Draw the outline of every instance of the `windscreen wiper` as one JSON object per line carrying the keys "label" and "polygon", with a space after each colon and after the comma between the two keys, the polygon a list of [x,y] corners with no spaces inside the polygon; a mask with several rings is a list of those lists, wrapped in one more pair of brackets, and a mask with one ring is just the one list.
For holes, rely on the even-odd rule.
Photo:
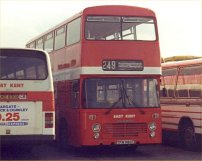
{"label": "windscreen wiper", "polygon": [[117,101],[113,103],[110,109],[105,112],[105,114],[109,114],[112,110],[120,101],[122,102],[122,106],[125,107],[126,107],[126,101],[127,99],[128,103],[134,105],[134,107],[135,107],[139,110],[141,114],[145,114],[145,111],[138,107],[134,100],[129,97],[124,86],[124,80],[122,80],[121,83],[120,93],[121,95]]}
{"label": "windscreen wiper", "polygon": [[133,105],[139,110],[141,114],[145,114],[145,111],[140,108],[142,107],[138,107],[134,100],[132,98],[131,100],[127,93],[125,88],[123,85],[123,92],[124,96],[128,101],[129,104],[133,103],[131,104]]}
{"label": "windscreen wiper", "polygon": [[121,95],[117,101],[113,103],[110,109],[105,112],[105,114],[109,114],[114,107],[118,107],[116,105],[121,101],[122,102],[122,106],[126,107],[125,106],[125,101],[123,88],[120,88],[119,90]]}

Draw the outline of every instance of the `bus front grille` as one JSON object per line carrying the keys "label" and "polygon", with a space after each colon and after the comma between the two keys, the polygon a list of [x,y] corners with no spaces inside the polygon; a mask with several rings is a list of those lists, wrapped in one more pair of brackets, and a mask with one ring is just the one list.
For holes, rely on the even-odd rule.
{"label": "bus front grille", "polygon": [[108,123],[103,125],[103,133],[107,135],[111,135],[113,137],[124,137],[139,136],[137,135],[141,134],[147,133],[147,124],[145,123]]}

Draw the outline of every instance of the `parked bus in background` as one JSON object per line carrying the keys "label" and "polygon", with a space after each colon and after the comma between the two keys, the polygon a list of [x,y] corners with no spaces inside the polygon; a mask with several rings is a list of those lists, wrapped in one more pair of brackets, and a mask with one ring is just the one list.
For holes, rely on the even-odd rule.
{"label": "parked bus in background", "polygon": [[62,146],[71,145],[76,147],[87,146],[110,145],[129,145],[136,148],[138,144],[146,144],[161,143],[161,116],[159,96],[161,67],[158,35],[156,18],[154,12],[148,9],[129,6],[98,6],[87,8],[70,18],[30,41],[25,45],[30,48],[41,48],[48,51],[51,59],[56,97],[56,120],[58,127],[56,134]]}
{"label": "parked bus in background", "polygon": [[0,51],[0,142],[21,141],[39,142],[51,140],[55,139],[55,121],[54,100],[53,85],[52,74],[49,57],[47,53],[39,50],[27,49],[1,48]]}
{"label": "parked bus in background", "polygon": [[188,150],[197,150],[199,144],[201,147],[202,127],[202,57],[197,59],[179,61],[175,61],[162,63],[162,67],[161,90],[161,96],[162,118],[163,138],[167,141],[173,142],[178,141],[181,145],[183,147]]}

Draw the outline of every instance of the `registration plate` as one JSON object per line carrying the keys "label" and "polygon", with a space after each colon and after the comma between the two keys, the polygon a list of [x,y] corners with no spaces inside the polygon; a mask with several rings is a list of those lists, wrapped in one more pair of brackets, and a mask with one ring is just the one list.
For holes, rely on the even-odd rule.
{"label": "registration plate", "polygon": [[133,140],[119,140],[118,139],[117,144],[135,144],[135,141]]}

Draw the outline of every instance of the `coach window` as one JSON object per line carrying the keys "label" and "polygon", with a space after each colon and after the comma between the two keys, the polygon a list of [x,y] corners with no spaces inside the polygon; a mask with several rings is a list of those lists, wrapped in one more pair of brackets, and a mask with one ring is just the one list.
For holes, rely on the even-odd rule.
{"label": "coach window", "polygon": [[24,70],[18,70],[20,71],[16,71],[16,79],[24,79],[25,75]]}
{"label": "coach window", "polygon": [[47,52],[51,52],[53,49],[53,32],[50,33],[45,36],[44,44],[44,48]]}
{"label": "coach window", "polygon": [[179,98],[180,97],[198,97],[198,98],[202,96],[201,94],[202,94],[200,89],[201,83],[202,70],[202,66],[195,66],[191,67],[192,66],[188,67],[181,68],[179,75],[178,84],[177,89]]}
{"label": "coach window", "polygon": [[36,49],[43,49],[43,38],[41,38],[37,40],[36,43]]}
{"label": "coach window", "polygon": [[180,97],[188,97],[188,91],[189,85],[185,85],[185,76],[186,70],[184,68],[180,68],[179,73],[178,79],[177,82],[177,86],[176,93],[177,95],[175,96]]}
{"label": "coach window", "polygon": [[71,22],[67,25],[67,45],[71,45],[80,41],[80,30],[81,22],[81,18],[79,18]]}
{"label": "coach window", "polygon": [[56,30],[55,43],[55,50],[59,49],[65,46],[65,26],[62,27]]}
{"label": "coach window", "polygon": [[174,69],[167,69],[162,71],[162,76],[163,74],[165,86],[163,87],[165,87],[164,92],[166,92],[166,96],[169,97],[175,97],[175,88],[176,84],[177,72],[177,68],[172,68]]}

